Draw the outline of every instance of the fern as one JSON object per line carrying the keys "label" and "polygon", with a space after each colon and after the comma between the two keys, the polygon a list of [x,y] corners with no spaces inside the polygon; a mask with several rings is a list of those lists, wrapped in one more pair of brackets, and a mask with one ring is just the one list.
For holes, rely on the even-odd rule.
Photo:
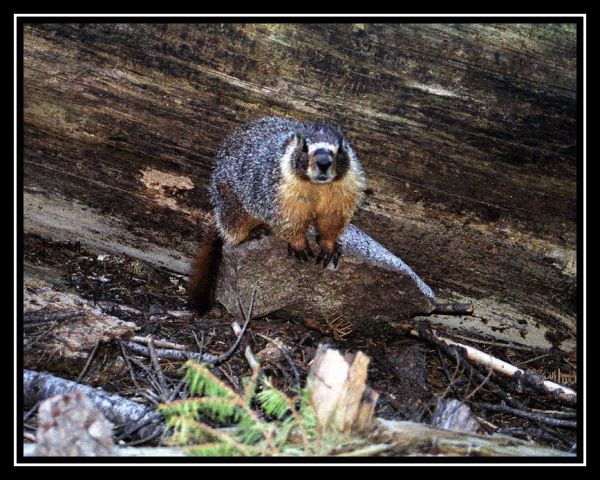
{"label": "fern", "polygon": [[[169,444],[186,446],[189,454],[204,456],[309,455],[326,455],[332,453],[336,441],[331,437],[324,443],[307,387],[291,398],[276,388],[268,378],[259,379],[256,371],[251,377],[242,379],[243,393],[238,394],[214,375],[208,368],[189,360],[185,365],[185,381],[192,397],[160,405],[159,409],[167,419],[167,425],[173,430]],[[229,428],[215,428],[207,424],[208,420]]]}

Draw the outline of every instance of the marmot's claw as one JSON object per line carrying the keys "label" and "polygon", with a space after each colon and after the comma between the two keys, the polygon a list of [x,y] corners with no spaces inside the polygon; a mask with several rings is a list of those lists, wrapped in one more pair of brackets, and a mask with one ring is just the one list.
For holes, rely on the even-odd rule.
{"label": "marmot's claw", "polygon": [[288,243],[288,256],[291,256],[293,252],[295,257],[299,260],[308,261],[308,257],[314,257],[314,254],[308,245],[302,250],[298,250],[293,247],[292,247],[290,243]]}
{"label": "marmot's claw", "polygon": [[337,268],[338,263],[340,258],[342,254],[342,251],[340,246],[336,244],[336,245],[332,251],[328,251],[323,249],[318,255],[316,260],[316,264],[322,263],[324,269],[327,267],[329,263],[333,262],[334,267]]}

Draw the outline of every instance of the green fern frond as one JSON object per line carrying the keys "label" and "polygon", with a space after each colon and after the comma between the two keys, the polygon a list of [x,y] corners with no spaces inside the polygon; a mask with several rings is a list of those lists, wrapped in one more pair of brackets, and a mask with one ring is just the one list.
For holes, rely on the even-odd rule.
{"label": "green fern frond", "polygon": [[[238,394],[219,379],[205,366],[190,361],[185,364],[187,369],[184,377],[192,397],[160,405],[159,409],[164,414],[173,433],[170,443],[186,446],[191,454],[205,456],[271,455],[328,455],[335,449],[335,440],[329,437],[323,441],[308,389],[301,389],[295,397],[290,397],[275,387],[268,378],[260,378],[260,392],[258,371],[254,371],[252,377],[242,379],[243,393]],[[203,420],[208,420],[232,427],[226,429],[209,427]],[[270,420],[262,419],[263,414]]]}
{"label": "green fern frond", "polygon": [[253,444],[265,438],[270,427],[266,422],[261,421],[257,421],[248,416],[240,419],[238,426],[238,432],[237,437],[243,444]]}
{"label": "green fern frond", "polygon": [[295,409],[295,402],[278,389],[274,387],[269,379],[264,379],[265,388],[256,395],[256,399],[259,404],[267,415],[274,417],[280,420],[289,412]]}
{"label": "green fern frond", "polygon": [[208,396],[224,397],[235,398],[237,394],[204,366],[193,361],[188,361],[183,365],[187,368],[184,380],[188,386],[189,391],[191,395],[200,395],[204,394]]}

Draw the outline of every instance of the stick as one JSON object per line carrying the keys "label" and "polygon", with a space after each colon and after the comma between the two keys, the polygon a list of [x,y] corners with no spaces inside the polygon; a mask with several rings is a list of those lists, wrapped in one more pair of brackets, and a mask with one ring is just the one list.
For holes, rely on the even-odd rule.
{"label": "stick", "polygon": [[499,404],[501,405],[486,403],[480,403],[477,405],[486,410],[504,413],[529,419],[552,426],[561,427],[571,429],[577,429],[577,422],[568,420],[547,417],[542,415],[517,409],[512,408],[506,405]]}
{"label": "stick", "polygon": [[23,317],[24,329],[32,328],[40,324],[52,322],[59,322],[74,318],[84,316],[85,316],[89,313],[84,310],[65,312],[64,311],[43,313],[33,312],[24,312]]}
{"label": "stick", "polygon": [[[237,349],[240,345],[242,341],[245,332],[252,317],[252,311],[253,311],[256,293],[256,289],[254,289],[250,303],[247,316],[245,316],[246,319],[240,333],[235,342],[232,346],[227,352],[213,360],[206,362],[215,366],[222,363],[228,359]],[[238,304],[242,312],[242,317],[244,314],[240,300],[238,299]]]}
{"label": "stick", "polygon": [[[188,351],[187,346],[163,340],[153,340],[154,346],[160,348],[171,349],[175,350]],[[146,337],[136,336],[130,337],[130,341],[147,345],[149,345],[152,340],[150,336]]]}
{"label": "stick", "polygon": [[[470,386],[471,378],[474,374],[478,380],[482,382],[487,376],[480,372],[459,352],[459,348],[453,345],[448,345],[423,328],[421,332],[417,332],[419,337],[433,344],[451,358],[459,361],[463,368],[470,372],[467,390]],[[506,401],[510,405],[516,408],[523,409],[528,408],[518,400],[514,398],[496,383],[489,379],[486,386],[495,394]],[[411,326],[405,325],[410,330]],[[490,373],[488,368],[486,374]]]}
{"label": "stick", "polygon": [[[465,345],[437,335],[433,332],[431,332],[432,337],[446,345],[453,346],[463,349],[467,358],[474,363],[485,367],[503,375],[520,379],[526,384],[544,392],[571,405],[576,404],[577,398],[576,391],[547,380],[540,376],[526,371],[481,351],[473,347]],[[400,328],[417,337],[422,337],[422,334],[408,325],[402,324]]]}
{"label": "stick", "polygon": [[474,311],[474,307],[473,304],[467,303],[455,303],[453,304],[437,304],[431,314],[450,315],[473,315]]}
{"label": "stick", "polygon": [[[184,361],[193,360],[200,362],[210,362],[216,359],[215,355],[207,354],[202,354],[202,355],[192,352],[167,349],[156,349],[155,351],[158,358],[164,359]],[[148,347],[132,342],[126,342],[125,346],[130,350],[136,354],[147,358],[151,358]]]}
{"label": "stick", "polygon": [[[259,372],[260,368],[260,364],[256,359],[250,347],[251,346],[246,346],[244,353],[246,359],[250,367],[254,373]],[[241,335],[242,329],[238,322],[234,321],[232,325],[234,332],[238,337]]]}
{"label": "stick", "polygon": [[98,340],[89,355],[85,365],[78,377],[77,376],[76,382],[79,383],[81,382],[87,373],[95,357],[100,344],[100,340]]}
{"label": "stick", "polygon": [[118,343],[120,347],[122,355],[126,363],[130,377],[138,393],[142,393],[142,390],[136,379],[130,360],[127,354],[126,353],[124,343],[122,340],[118,339]]}
{"label": "stick", "polygon": [[165,402],[167,398],[167,393],[168,389],[165,378],[162,371],[160,364],[156,355],[156,350],[154,344],[153,338],[150,337],[148,345],[151,361],[153,367],[155,371],[158,378],[159,386],[159,392],[161,401]]}

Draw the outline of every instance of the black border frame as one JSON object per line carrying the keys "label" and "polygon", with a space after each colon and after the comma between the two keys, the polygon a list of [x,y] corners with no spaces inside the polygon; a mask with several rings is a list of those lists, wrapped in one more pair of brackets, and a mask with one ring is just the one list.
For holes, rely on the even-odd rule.
{"label": "black border frame", "polygon": [[[159,14],[153,17],[138,16],[124,17],[125,12],[105,17],[93,17],[90,11],[88,15],[68,16],[27,16],[26,12],[16,17],[16,42],[17,83],[16,87],[17,187],[21,186],[21,192],[14,192],[17,200],[17,246],[17,275],[15,287],[17,302],[15,309],[18,315],[17,338],[22,339],[23,269],[23,184],[24,172],[22,159],[24,155],[23,118],[23,76],[24,27],[26,23],[258,23],[309,23],[313,22],[348,23],[359,21],[363,23],[574,23],[577,27],[577,216],[577,345],[578,357],[583,353],[583,344],[587,339],[583,339],[583,261],[583,205],[584,127],[583,123],[584,89],[583,74],[584,18],[582,13],[571,14],[579,16],[542,16],[538,14],[519,13],[508,16],[463,16],[459,15],[423,17],[423,13],[407,13],[408,16],[381,16],[377,14],[362,15],[358,13],[345,17],[323,17],[324,12],[308,17],[284,16],[264,16],[248,17],[244,15],[203,17],[201,13],[183,17],[168,16],[177,14]],[[366,464],[477,464],[482,465],[503,463],[520,464],[582,464],[584,446],[583,437],[583,385],[585,381],[584,358],[578,358],[577,371],[578,380],[577,391],[578,395],[577,418],[578,425],[577,438],[578,451],[576,457],[503,457],[499,458],[467,457],[380,457],[358,458],[309,457],[245,458],[225,457],[107,457],[102,458],[42,457],[23,457],[23,424],[17,416],[16,465],[55,464],[150,464],[155,463],[196,465],[207,464],[233,465],[246,464]],[[23,341],[16,344],[17,374],[23,371]],[[23,375],[16,379],[18,407],[23,405]]]}

